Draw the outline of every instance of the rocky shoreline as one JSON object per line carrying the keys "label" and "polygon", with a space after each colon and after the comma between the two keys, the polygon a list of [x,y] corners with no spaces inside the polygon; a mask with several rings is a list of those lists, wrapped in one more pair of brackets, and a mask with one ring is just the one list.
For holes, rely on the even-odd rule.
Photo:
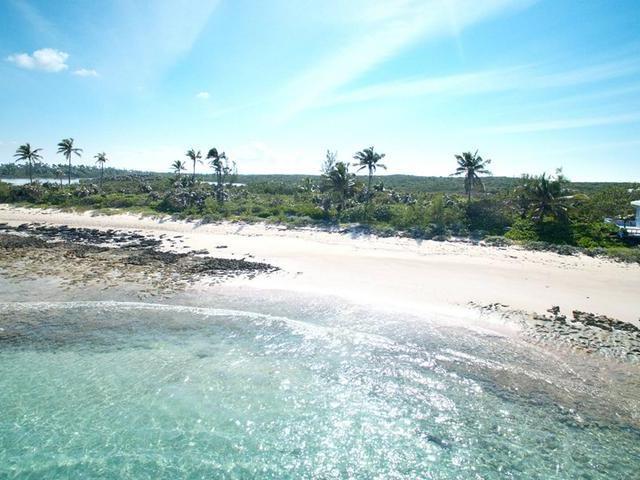
{"label": "rocky shoreline", "polygon": [[[106,289],[128,283],[139,285],[139,297],[164,295],[181,290],[197,281],[216,283],[238,276],[252,277],[258,274],[270,273],[279,269],[269,264],[241,259],[212,257],[207,250],[193,251],[181,245],[181,236],[177,235],[170,238],[157,238],[133,232],[35,224],[24,224],[14,227],[0,223],[0,269],[6,277],[25,279],[41,278],[47,276],[60,278],[63,286],[69,288],[76,286],[98,286]],[[187,250],[183,252],[175,252],[179,248]]]}
{"label": "rocky shoreline", "polygon": [[589,354],[598,354],[608,358],[636,363],[640,361],[640,328],[632,324],[602,315],[577,310],[573,310],[570,316],[563,314],[558,306],[554,306],[548,309],[546,314],[530,314],[525,312],[509,310],[509,306],[497,303],[485,305],[469,304],[485,313],[495,312],[508,319],[518,321],[523,328],[524,337],[529,341],[546,345],[563,346]]}
{"label": "rocky shoreline", "polygon": [[[26,279],[51,278],[58,279],[64,289],[88,287],[96,287],[104,290],[131,285],[139,298],[168,296],[198,282],[215,284],[231,278],[248,277],[274,272],[279,269],[269,264],[243,259],[214,257],[208,250],[193,250],[185,246],[183,236],[176,234],[146,235],[132,231],[110,229],[80,228],[33,223],[26,223],[15,227],[0,223],[0,273],[7,278]],[[546,314],[532,314],[497,303],[482,305],[472,303],[471,306],[485,313],[496,314],[521,324],[524,337],[527,341],[544,345],[567,347],[589,354],[596,354],[622,361],[640,362],[640,327],[602,315],[576,310],[568,315],[561,312],[559,307],[549,308]],[[212,245],[211,249],[224,249],[227,245]]]}

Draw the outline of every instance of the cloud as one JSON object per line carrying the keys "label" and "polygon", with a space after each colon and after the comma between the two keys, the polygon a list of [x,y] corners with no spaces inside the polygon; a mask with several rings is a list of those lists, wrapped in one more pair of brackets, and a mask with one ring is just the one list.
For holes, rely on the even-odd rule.
{"label": "cloud", "polygon": [[202,91],[196,94],[196,98],[203,100],[208,100],[210,97],[210,93],[205,91]]}
{"label": "cloud", "polygon": [[548,131],[562,130],[584,128],[607,125],[628,124],[640,122],[640,113],[624,113],[624,114],[604,116],[589,117],[566,119],[543,121],[504,125],[480,129],[480,132],[496,134],[532,133]]}
{"label": "cloud", "polygon": [[220,0],[192,0],[188,2],[177,2],[173,0],[142,0],[133,2],[129,0],[116,0],[109,3],[110,15],[118,20],[105,26],[95,40],[102,63],[97,65],[98,69],[103,75],[107,75],[115,81],[119,79],[126,89],[144,89],[152,83],[179,59],[188,53],[208,23]]}
{"label": "cloud", "polygon": [[74,75],[82,77],[98,77],[99,75],[97,71],[93,69],[89,69],[81,68],[74,71],[73,74]]}
{"label": "cloud", "polygon": [[442,94],[462,95],[483,93],[511,88],[519,84],[513,78],[521,68],[516,67],[512,69],[504,69],[492,70],[445,76],[414,79],[408,79],[368,86],[341,94],[334,94],[318,101],[317,106],[326,106],[340,104],[375,100],[385,98],[411,97],[416,96]]}
{"label": "cloud", "polygon": [[48,20],[41,14],[39,10],[26,0],[9,0],[8,5],[12,8],[19,14],[23,21],[26,32],[32,35],[32,38],[51,44],[60,44],[65,42],[64,35]]}
{"label": "cloud", "polygon": [[595,143],[582,143],[565,148],[559,149],[554,151],[554,154],[561,155],[579,152],[588,152],[590,153],[596,150],[626,149],[630,147],[634,148],[640,146],[640,140],[630,140],[626,141],[619,141]]}
{"label": "cloud", "polygon": [[67,53],[50,48],[45,48],[34,51],[33,54],[23,53],[11,54],[6,60],[15,64],[21,68],[33,70],[40,70],[50,72],[59,72],[67,69],[68,65],[65,63],[69,56]]}
{"label": "cloud", "polygon": [[[438,0],[427,1],[419,0],[399,0],[395,1],[365,2],[359,15],[353,19],[352,37],[344,42],[344,46],[309,68],[291,81],[283,90],[283,94],[287,99],[279,119],[285,120],[311,106],[340,87],[356,79],[379,64],[391,58],[418,41],[445,35],[452,35],[458,38],[464,28],[497,15],[514,8],[528,6],[532,0],[488,0],[480,2],[476,0],[449,0],[445,2]],[[455,32],[450,26],[455,23]]]}
{"label": "cloud", "polygon": [[435,77],[405,79],[367,86],[340,94],[332,94],[318,100],[315,106],[327,106],[346,103],[369,101],[385,98],[396,98],[432,95],[451,95],[458,96],[507,91],[560,88],[592,83],[628,76],[640,72],[640,62],[634,59],[605,63],[550,73],[542,71],[548,66],[522,66]]}

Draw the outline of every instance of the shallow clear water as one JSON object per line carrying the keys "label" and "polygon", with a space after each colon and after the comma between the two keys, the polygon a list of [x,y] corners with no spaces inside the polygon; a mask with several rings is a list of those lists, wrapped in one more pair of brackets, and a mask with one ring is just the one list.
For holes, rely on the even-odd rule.
{"label": "shallow clear water", "polygon": [[640,469],[640,433],[636,415],[638,385],[632,372],[614,369],[605,375],[579,358],[574,365],[552,354],[508,339],[396,315],[291,302],[278,306],[277,302],[257,313],[260,300],[238,302],[234,309],[109,302],[0,303],[0,478],[381,478],[485,478],[633,478]]}
{"label": "shallow clear water", "polygon": [[[1,178],[0,181],[14,185],[18,186],[23,185],[30,183],[29,178]],[[44,184],[46,182],[51,183],[60,183],[60,179],[50,178],[34,178],[34,180]],[[72,184],[79,183],[80,179],[76,178],[72,178],[71,181]],[[66,185],[69,182],[65,176],[62,183]]]}

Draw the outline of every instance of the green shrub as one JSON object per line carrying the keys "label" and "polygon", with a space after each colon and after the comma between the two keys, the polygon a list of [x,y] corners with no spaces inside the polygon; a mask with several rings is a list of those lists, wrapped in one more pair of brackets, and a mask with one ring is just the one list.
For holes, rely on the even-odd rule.
{"label": "green shrub", "polygon": [[563,244],[555,244],[547,242],[541,241],[527,241],[522,243],[523,247],[529,250],[540,251],[548,251],[562,255],[566,255],[570,256],[580,254],[578,253],[583,253],[583,250],[577,247],[569,245]]}
{"label": "green shrub", "polygon": [[214,223],[222,221],[225,218],[219,213],[207,213],[201,218],[200,222],[203,224]]}
{"label": "green shrub", "polygon": [[390,222],[392,226],[403,230],[418,229],[424,230],[424,221],[425,213],[423,209],[414,205],[394,204],[388,207],[391,213]]}
{"label": "green shrub", "polygon": [[606,255],[618,261],[629,263],[640,263],[640,247],[636,246],[637,247],[612,247],[606,249]]}
{"label": "green shrub", "polygon": [[11,200],[11,188],[10,184],[0,181],[0,202],[10,202]]}
{"label": "green shrub", "polygon": [[503,210],[503,206],[493,199],[486,198],[470,202],[466,207],[466,213],[469,229],[473,231],[480,231],[485,234],[500,235],[504,234],[510,222]]}
{"label": "green shrub", "polygon": [[537,225],[536,228],[538,234],[538,238],[542,241],[548,242],[548,243],[572,245],[574,242],[571,226],[568,222],[564,221],[549,220]]}
{"label": "green shrub", "polygon": [[505,238],[512,240],[523,241],[536,241],[539,239],[538,234],[536,230],[535,225],[531,220],[527,219],[517,219],[510,228],[505,235]]}
{"label": "green shrub", "polygon": [[504,247],[513,245],[515,243],[509,239],[502,236],[489,236],[485,238],[484,237],[483,241],[485,245],[499,247]]}
{"label": "green shrub", "polygon": [[615,246],[620,243],[618,227],[612,224],[608,224],[601,221],[595,222],[582,222],[572,224],[573,237],[576,245],[585,248],[589,248]]}

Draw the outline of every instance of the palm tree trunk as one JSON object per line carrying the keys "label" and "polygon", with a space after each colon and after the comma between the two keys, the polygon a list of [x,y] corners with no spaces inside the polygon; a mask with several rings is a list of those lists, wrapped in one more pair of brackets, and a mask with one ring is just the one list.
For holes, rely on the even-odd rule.
{"label": "palm tree trunk", "polygon": [[69,165],[68,168],[68,185],[72,184],[71,183],[71,158],[69,155],[68,160]]}
{"label": "palm tree trunk", "polygon": [[101,166],[101,172],[100,187],[102,191],[103,183],[104,166],[104,164],[103,163]]}
{"label": "palm tree trunk", "polygon": [[32,165],[31,161],[29,161],[28,166],[29,175],[30,183],[31,184],[33,183],[32,174]]}
{"label": "palm tree trunk", "polygon": [[224,189],[222,172],[218,171],[217,173],[216,171],[217,183],[217,191],[216,193],[218,202],[221,203],[225,202],[224,201],[224,197],[223,190],[223,187]]}
{"label": "palm tree trunk", "polygon": [[372,175],[372,171],[373,170],[369,169],[369,174],[367,192],[367,203],[369,203],[371,197],[371,193]]}

